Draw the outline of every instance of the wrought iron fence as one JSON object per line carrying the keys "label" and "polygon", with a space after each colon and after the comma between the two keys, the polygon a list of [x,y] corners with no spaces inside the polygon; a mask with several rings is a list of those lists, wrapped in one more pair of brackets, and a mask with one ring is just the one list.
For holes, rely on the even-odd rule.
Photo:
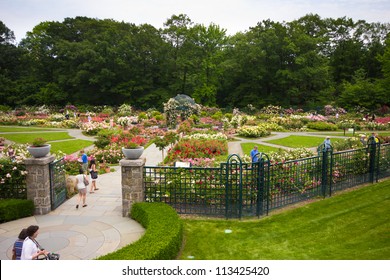
{"label": "wrought iron fence", "polygon": [[240,218],[244,216],[258,216],[267,215],[269,211],[315,197],[324,197],[331,196],[333,192],[352,187],[364,183],[372,182],[390,176],[390,144],[383,145],[371,140],[366,148],[337,152],[333,152],[332,148],[319,147],[317,156],[296,160],[277,163],[271,162],[265,154],[260,154],[257,163],[244,163],[238,155],[230,155],[226,163],[221,163],[219,168],[181,167],[144,167],[145,200],[150,202],[157,201],[171,204],[180,214],[196,214],[230,218]]}
{"label": "wrought iron fence", "polygon": [[56,161],[54,161],[49,164],[50,180],[51,207],[52,210],[56,209],[59,206],[66,200],[67,192],[66,190],[65,163],[63,158]]}

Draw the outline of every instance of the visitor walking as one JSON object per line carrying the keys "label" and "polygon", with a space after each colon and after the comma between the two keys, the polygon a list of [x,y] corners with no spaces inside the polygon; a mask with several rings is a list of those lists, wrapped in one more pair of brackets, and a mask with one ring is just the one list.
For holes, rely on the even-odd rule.
{"label": "visitor walking", "polygon": [[95,193],[93,192],[100,189],[96,187],[96,181],[98,177],[98,173],[96,167],[96,161],[93,157],[90,162],[89,168],[90,172],[91,182],[90,193]]}
{"label": "visitor walking", "polygon": [[83,166],[81,166],[84,172],[87,172],[88,166],[88,157],[83,148],[80,152],[81,154],[81,165]]}
{"label": "visitor walking", "polygon": [[76,175],[77,181],[78,197],[78,201],[76,205],[76,209],[78,209],[82,201],[82,207],[86,207],[87,206],[86,201],[87,186],[89,183],[89,182],[85,174],[84,173],[83,169],[80,169],[78,175]]}

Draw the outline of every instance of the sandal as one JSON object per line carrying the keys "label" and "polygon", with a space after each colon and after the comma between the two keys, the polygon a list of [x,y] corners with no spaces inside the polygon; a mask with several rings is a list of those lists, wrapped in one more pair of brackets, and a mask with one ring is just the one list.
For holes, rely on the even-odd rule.
{"label": "sandal", "polygon": [[80,208],[79,207],[79,205],[76,205],[76,209]]}
{"label": "sandal", "polygon": [[95,188],[94,190],[97,191],[95,190],[99,190],[99,188]]}
{"label": "sandal", "polygon": [[84,207],[88,206],[86,205],[86,204],[82,206]]}

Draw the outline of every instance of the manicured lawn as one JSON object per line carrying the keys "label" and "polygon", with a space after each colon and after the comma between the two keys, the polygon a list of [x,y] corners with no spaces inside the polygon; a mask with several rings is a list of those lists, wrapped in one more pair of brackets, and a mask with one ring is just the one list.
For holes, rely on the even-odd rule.
{"label": "manicured lawn", "polygon": [[271,152],[275,152],[279,151],[279,148],[277,148],[269,146],[259,144],[255,143],[241,143],[241,146],[244,154],[249,155],[251,150],[252,150],[255,145],[259,146],[258,147],[258,151],[260,152],[267,153]]}
{"label": "manicured lawn", "polygon": [[83,140],[78,139],[76,140],[67,140],[59,142],[51,142],[51,152],[56,153],[57,151],[61,151],[67,154],[68,155],[76,152],[82,149],[91,145],[93,145],[93,141]]}
{"label": "manicured lawn", "polygon": [[275,144],[293,148],[305,148],[316,147],[320,145],[324,141],[325,137],[305,136],[300,136],[292,135],[287,137],[279,139],[271,140],[265,140],[265,142],[267,142]]}
{"label": "manicured lawn", "polygon": [[52,131],[57,129],[46,128],[36,127],[22,127],[4,126],[0,126],[0,134],[3,132],[18,132],[41,131]]}
{"label": "manicured lawn", "polygon": [[[357,260],[388,260],[390,256],[390,179],[377,184],[370,185],[329,198],[264,218],[246,220],[184,219],[185,227],[185,244],[180,259],[187,259],[192,255],[194,259],[203,260],[263,260],[267,259],[278,260],[342,260],[346,259]],[[228,228],[232,233],[224,233]]]}
{"label": "manicured lawn", "polygon": [[10,140],[21,144],[32,143],[32,142],[35,138],[40,137],[45,139],[48,141],[61,140],[68,139],[72,139],[72,137],[66,132],[46,132],[42,133],[28,133],[8,134],[3,134],[3,137]]}

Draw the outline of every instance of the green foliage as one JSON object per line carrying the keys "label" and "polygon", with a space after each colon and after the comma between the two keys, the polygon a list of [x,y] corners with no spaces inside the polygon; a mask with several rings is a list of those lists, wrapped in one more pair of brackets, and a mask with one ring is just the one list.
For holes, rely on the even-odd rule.
{"label": "green foliage", "polygon": [[98,138],[94,143],[94,144],[97,148],[102,149],[106,147],[106,146],[110,144],[110,140],[108,138],[102,137],[100,138]]}
{"label": "green foliage", "polygon": [[47,141],[47,140],[41,137],[37,137],[39,138],[34,138],[32,142],[32,146],[37,147],[41,147],[45,145]]}
{"label": "green foliage", "polygon": [[174,209],[168,205],[163,203],[136,203],[132,205],[131,213],[131,217],[142,225],[146,230],[145,234],[139,240],[120,249],[115,252],[99,257],[98,260],[170,260],[175,259],[181,247],[183,236],[183,227],[182,222]]}
{"label": "green foliage", "polygon": [[29,200],[15,199],[1,199],[0,202],[0,223],[2,223],[27,217],[32,216],[34,213],[35,207],[33,201]]}
{"label": "green foliage", "polygon": [[317,130],[322,131],[333,131],[337,130],[337,125],[331,124],[332,123],[322,122],[311,122],[307,124],[307,126],[308,128]]}
{"label": "green foliage", "polygon": [[117,129],[101,129],[97,134],[97,139],[94,143],[96,147],[100,149],[104,149],[106,146],[110,144],[110,140],[112,136],[119,135],[121,134],[121,130]]}
{"label": "green foliage", "polygon": [[[13,147],[15,152],[16,160],[12,160],[7,157],[0,158],[0,199],[9,198],[27,199],[26,180],[26,167],[23,161],[19,159],[19,152],[17,148]],[[5,152],[9,151],[7,149]]]}
{"label": "green foliage", "polygon": [[347,138],[345,139],[341,139],[335,140],[332,144],[332,146],[334,151],[340,151],[352,149],[356,149],[363,148],[363,144],[361,142],[358,138]]}

